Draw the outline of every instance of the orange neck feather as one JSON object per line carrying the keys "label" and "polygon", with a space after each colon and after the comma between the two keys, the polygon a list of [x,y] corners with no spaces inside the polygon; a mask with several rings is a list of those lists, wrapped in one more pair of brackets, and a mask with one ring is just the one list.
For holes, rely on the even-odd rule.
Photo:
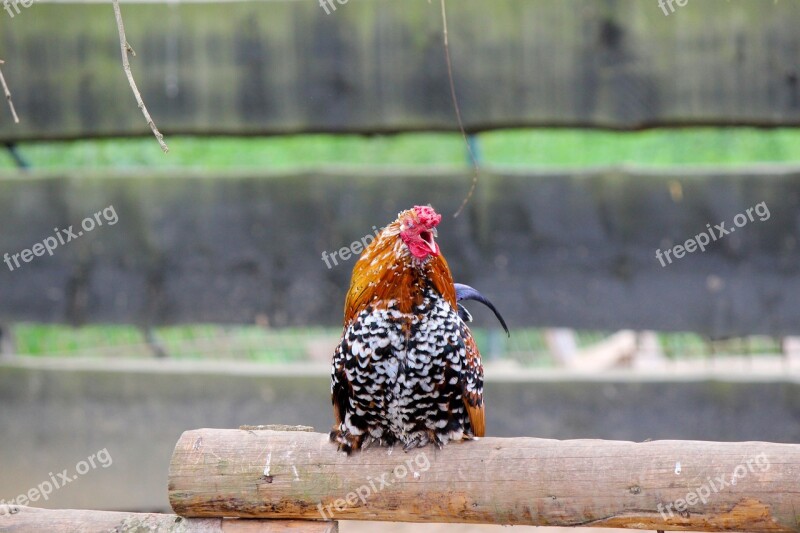
{"label": "orange neck feather", "polygon": [[350,286],[346,300],[344,321],[346,325],[351,321],[366,307],[371,304],[378,308],[385,307],[390,300],[396,300],[399,312],[410,313],[414,307],[422,303],[425,287],[429,284],[450,303],[451,307],[456,308],[456,296],[453,279],[446,261],[442,255],[432,256],[423,262],[413,258],[399,236],[399,224],[393,223],[386,227],[381,233],[364,251],[354,267]]}

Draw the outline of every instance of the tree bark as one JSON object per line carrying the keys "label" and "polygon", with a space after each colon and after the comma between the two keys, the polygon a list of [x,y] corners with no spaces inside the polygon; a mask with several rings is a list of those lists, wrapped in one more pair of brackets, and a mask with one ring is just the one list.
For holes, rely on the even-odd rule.
{"label": "tree bark", "polygon": [[491,438],[450,444],[440,451],[430,446],[404,453],[401,448],[373,448],[346,457],[320,433],[241,430],[202,429],[184,432],[175,449],[169,472],[169,499],[176,514],[193,517],[223,516],[301,519],[332,519],[615,527],[656,530],[729,531],[800,531],[797,513],[800,509],[800,445],[757,442],[729,443],[686,441],[627,442],[592,440],[563,441],[529,438]]}

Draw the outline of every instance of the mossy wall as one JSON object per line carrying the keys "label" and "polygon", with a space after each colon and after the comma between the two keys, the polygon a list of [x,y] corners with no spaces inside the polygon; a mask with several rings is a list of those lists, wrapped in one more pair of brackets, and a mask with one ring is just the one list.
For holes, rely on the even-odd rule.
{"label": "mossy wall", "polygon": [[[471,203],[459,218],[452,217],[468,188],[471,176],[457,172],[418,170],[323,169],[283,173],[141,172],[121,174],[69,172],[0,175],[0,254],[17,254],[71,226],[77,234],[84,219],[112,205],[118,221],[95,228],[12,270],[0,262],[0,322],[173,324],[180,323],[268,323],[273,326],[340,325],[345,294],[355,259],[322,259],[373,233],[409,206],[430,203],[444,215],[437,238],[457,281],[475,286],[496,303],[511,326],[550,326],[613,330],[619,328],[694,331],[717,337],[758,333],[780,335],[800,333],[800,253],[797,217],[800,207],[800,170],[784,167],[743,170],[657,170],[507,171],[486,168]],[[735,231],[662,266],[656,255],[722,222]],[[733,218],[750,210],[754,221],[735,229]],[[495,324],[488,313],[474,307],[479,324]],[[761,202],[769,212],[768,218],[751,210]]]}
{"label": "mossy wall", "polygon": [[[799,3],[789,1],[773,2],[713,0],[694,1],[666,17],[654,0],[460,0],[449,3],[449,34],[457,91],[468,130],[544,125],[634,128],[672,124],[728,124],[795,125],[800,124]],[[443,51],[439,3],[425,0],[350,0],[327,15],[316,0],[254,0],[234,2],[125,3],[123,11],[128,39],[137,54],[131,65],[147,106],[163,133],[273,134],[316,131],[363,132],[445,129],[456,128]],[[0,140],[83,137],[150,134],[123,75],[117,31],[111,5],[104,3],[38,2],[12,17],[0,11],[0,58],[22,122],[14,126],[5,105],[0,106]]]}

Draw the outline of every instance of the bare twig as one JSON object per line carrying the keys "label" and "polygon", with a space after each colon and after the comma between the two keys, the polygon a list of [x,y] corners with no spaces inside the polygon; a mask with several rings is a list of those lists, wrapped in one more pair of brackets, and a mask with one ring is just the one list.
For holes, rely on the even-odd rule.
{"label": "bare twig", "polygon": [[441,0],[441,12],[443,24],[443,35],[445,56],[447,67],[451,97],[453,104],[459,129],[465,143],[474,170],[472,182],[468,193],[454,215],[454,218],[460,214],[471,198],[477,185],[479,170],[477,159],[469,142],[464,128],[459,105],[456,94],[449,48],[445,0]]}
{"label": "bare twig", "polygon": [[[0,83],[2,86],[12,114],[14,122],[18,124],[20,122],[15,109],[11,96],[11,94],[5,80],[1,70],[0,71]],[[4,60],[0,60],[0,64],[4,64]]]}
{"label": "bare twig", "polygon": [[169,150],[162,136],[149,114],[136,85],[131,70],[127,54],[132,53],[135,57],[135,53],[127,41],[126,37],[120,8],[119,4],[119,0],[113,0],[113,4],[120,40],[123,68],[138,105],[142,112],[149,126],[156,138],[162,150],[167,154]]}

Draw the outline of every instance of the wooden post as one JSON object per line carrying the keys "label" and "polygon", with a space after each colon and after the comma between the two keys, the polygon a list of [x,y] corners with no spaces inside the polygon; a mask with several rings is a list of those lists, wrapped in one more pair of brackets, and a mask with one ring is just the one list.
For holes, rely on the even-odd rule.
{"label": "wooden post", "polygon": [[451,444],[440,450],[430,446],[404,453],[401,448],[372,448],[348,457],[335,449],[325,434],[291,431],[201,429],[185,432],[177,443],[169,470],[169,498],[175,513],[191,517],[224,516],[305,519],[333,519],[616,527],[656,530],[782,532],[800,531],[800,445],[758,442],[730,443],[686,441],[657,441],[640,443],[593,440],[560,441],[530,438],[491,438]]}
{"label": "wooden post", "polygon": [[173,515],[150,513],[137,513],[79,510],[51,510],[20,506],[0,505],[0,531],[7,533],[24,533],[38,531],[46,531],[50,533],[69,533],[78,531],[85,533],[131,532],[156,531],[165,533],[338,533],[338,526],[336,522],[324,522],[277,520],[245,520],[214,518],[185,518]]}

